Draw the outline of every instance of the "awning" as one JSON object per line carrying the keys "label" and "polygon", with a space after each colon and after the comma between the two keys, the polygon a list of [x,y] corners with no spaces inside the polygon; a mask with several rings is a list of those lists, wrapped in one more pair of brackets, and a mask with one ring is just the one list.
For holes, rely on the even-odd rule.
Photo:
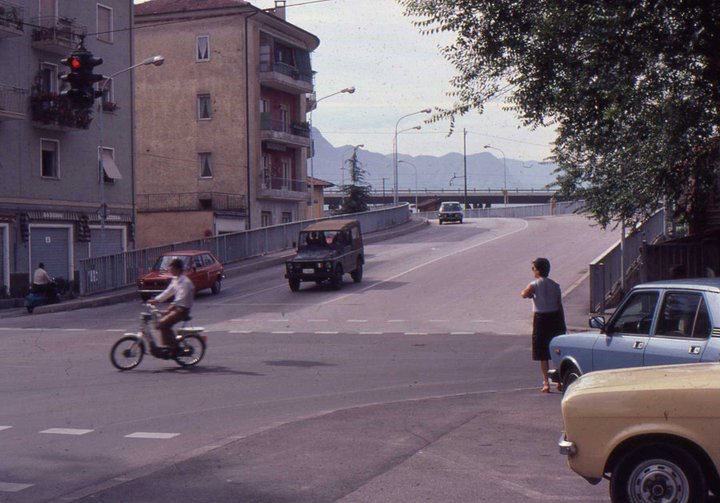
{"label": "awning", "polygon": [[104,151],[102,155],[102,159],[103,167],[105,173],[109,178],[117,180],[123,178],[119,170],[110,153],[111,152]]}

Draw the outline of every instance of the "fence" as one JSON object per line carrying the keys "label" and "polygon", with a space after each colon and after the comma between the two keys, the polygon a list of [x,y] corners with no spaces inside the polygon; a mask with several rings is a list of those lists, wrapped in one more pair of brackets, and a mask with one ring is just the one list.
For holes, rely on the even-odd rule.
{"label": "fence", "polygon": [[[284,224],[227,234],[205,239],[175,243],[162,246],[85,259],[79,262],[78,279],[80,295],[89,295],[133,285],[139,275],[147,272],[161,253],[184,249],[194,249],[209,250],[224,264],[283,250],[291,249],[300,231],[315,220],[328,220],[324,218]],[[409,212],[407,203],[397,206],[356,214],[339,216],[331,218],[354,218],[360,221],[363,233],[369,233],[402,224],[409,220]]]}
{"label": "fence", "polygon": [[640,267],[642,263],[642,249],[644,243],[652,243],[664,234],[664,210],[660,210],[625,238],[624,243],[620,241],[590,263],[590,302],[589,311],[595,313],[604,313],[606,305],[614,305],[624,294],[625,289],[640,281]]}
{"label": "fence", "polygon": [[[542,204],[504,207],[482,208],[468,209],[464,210],[464,218],[525,218],[541,216],[548,216],[564,214],[571,214],[580,208],[580,203],[574,202],[561,202],[554,204]],[[438,212],[434,211],[431,212],[420,212],[419,216],[431,219],[437,218]]]}

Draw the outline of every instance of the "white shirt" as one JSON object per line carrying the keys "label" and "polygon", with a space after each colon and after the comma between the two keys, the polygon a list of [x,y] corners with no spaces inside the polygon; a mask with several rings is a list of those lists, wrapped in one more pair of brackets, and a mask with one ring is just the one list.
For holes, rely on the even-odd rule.
{"label": "white shirt", "polygon": [[562,307],[561,287],[554,281],[548,278],[541,277],[532,282],[534,289],[534,294],[532,298],[533,302],[533,312],[542,313],[547,313],[559,311]]}
{"label": "white shirt", "polygon": [[194,286],[191,280],[186,275],[182,274],[180,276],[174,277],[166,289],[155,297],[156,300],[163,302],[174,296],[173,305],[190,309],[193,303],[194,297]]}
{"label": "white shirt", "polygon": [[39,268],[34,271],[33,278],[33,283],[38,285],[42,285],[47,284],[52,282],[52,279],[44,269]]}

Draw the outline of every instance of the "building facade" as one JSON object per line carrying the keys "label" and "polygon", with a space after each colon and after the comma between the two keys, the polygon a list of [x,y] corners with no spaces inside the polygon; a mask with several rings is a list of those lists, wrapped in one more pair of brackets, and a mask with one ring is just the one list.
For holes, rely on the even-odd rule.
{"label": "building facade", "polygon": [[135,6],[135,54],[137,59],[160,50],[166,59],[162,72],[146,72],[137,75],[136,100],[137,174],[137,234],[139,247],[194,239],[307,218],[309,197],[307,187],[306,164],[311,148],[310,129],[306,118],[314,81],[309,54],[320,44],[317,37],[285,21],[282,2],[278,1],[273,11],[264,11],[240,0],[152,0]]}
{"label": "building facade", "polygon": [[[60,94],[67,85],[57,77],[70,69],[60,63],[82,42],[85,48],[105,60],[94,72],[109,75],[132,65],[132,43],[129,29],[132,24],[132,0],[0,0],[0,108],[0,295],[22,296],[26,293],[33,269],[42,261],[51,276],[75,280],[78,261],[87,257],[119,252],[133,245],[133,207],[132,74],[98,84],[105,94],[90,111],[79,112],[68,106],[68,101]],[[104,173],[100,172],[100,156],[104,159]]]}

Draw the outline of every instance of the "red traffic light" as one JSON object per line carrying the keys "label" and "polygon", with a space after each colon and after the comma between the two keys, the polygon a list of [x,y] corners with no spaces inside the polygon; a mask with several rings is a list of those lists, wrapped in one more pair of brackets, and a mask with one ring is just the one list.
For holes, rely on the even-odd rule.
{"label": "red traffic light", "polygon": [[76,70],[80,69],[81,67],[81,63],[79,58],[77,57],[71,57],[70,60],[69,65],[71,69]]}

